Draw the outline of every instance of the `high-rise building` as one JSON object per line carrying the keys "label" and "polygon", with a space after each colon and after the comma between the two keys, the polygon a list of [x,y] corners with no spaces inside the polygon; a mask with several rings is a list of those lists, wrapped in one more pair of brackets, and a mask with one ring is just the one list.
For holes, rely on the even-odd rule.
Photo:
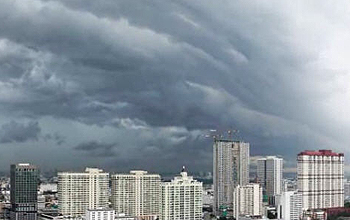
{"label": "high-rise building", "polygon": [[223,210],[227,210],[227,215],[232,215],[233,197],[234,188],[238,185],[244,186],[249,183],[249,143],[239,141],[223,140],[215,140],[213,147],[213,166],[214,198],[214,212],[218,215],[222,214]]}
{"label": "high-rise building", "polygon": [[305,151],[298,154],[297,173],[298,185],[298,189],[303,198],[303,210],[312,209],[317,209],[337,207],[344,207],[344,154],[332,152],[331,150],[320,150],[318,151]]}
{"label": "high-rise building", "polygon": [[349,200],[350,198],[350,181],[348,180],[344,182],[344,198],[345,200]]}
{"label": "high-rise building", "polygon": [[178,220],[182,219],[191,220],[202,220],[202,195],[203,191],[202,187],[202,183],[197,181],[193,179],[193,177],[187,175],[187,172],[183,169],[180,176],[175,177],[171,182],[162,182],[161,199],[161,211],[160,220]]}
{"label": "high-rise building", "polygon": [[238,185],[235,189],[233,195],[234,202],[233,203],[233,216],[237,219],[239,219],[239,216],[260,216],[260,218],[263,214],[263,209],[262,202],[263,198],[262,191],[262,187],[258,184],[254,183],[251,183],[244,186],[242,186]]}
{"label": "high-rise building", "polygon": [[266,189],[266,158],[261,158],[257,160],[257,182],[264,188],[262,189]]}
{"label": "high-rise building", "polygon": [[287,192],[282,192],[282,194],[277,196],[276,199],[277,219],[299,220],[301,218],[302,214],[302,194],[297,191],[285,191]]}
{"label": "high-rise building", "polygon": [[88,209],[107,208],[109,199],[108,193],[109,187],[109,174],[104,172],[100,169],[94,168],[86,168],[85,172],[58,172],[58,194],[59,212],[63,215],[77,216],[81,216],[85,214]]}
{"label": "high-rise building", "polygon": [[112,185],[111,190],[112,197],[111,199],[114,210],[118,213],[124,213],[130,216],[141,217],[152,216],[154,215],[159,216],[160,208],[160,201],[161,179],[160,175],[156,174],[148,174],[147,171],[130,171],[130,174],[116,174],[111,176]]}
{"label": "high-rise building", "polygon": [[270,198],[270,202],[276,194],[277,195],[281,194],[282,190],[283,168],[283,160],[284,159],[273,156],[267,156],[269,157],[259,159],[257,163],[257,168],[258,182],[264,187],[266,191],[266,195]]}
{"label": "high-rise building", "polygon": [[37,220],[37,204],[38,188],[40,176],[39,175],[39,171],[37,167],[28,163],[19,163],[21,164],[11,165],[10,174],[10,195],[11,205],[10,216],[11,220]]}

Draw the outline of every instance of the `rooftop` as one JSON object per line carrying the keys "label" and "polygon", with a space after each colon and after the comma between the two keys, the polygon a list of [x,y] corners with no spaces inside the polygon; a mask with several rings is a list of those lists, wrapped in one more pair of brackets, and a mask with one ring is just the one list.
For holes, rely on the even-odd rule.
{"label": "rooftop", "polygon": [[246,143],[244,141],[240,140],[226,139],[215,139],[214,142],[226,142],[241,143]]}
{"label": "rooftop", "polygon": [[344,156],[344,154],[342,153],[336,153],[331,151],[333,150],[323,150],[313,151],[308,150],[304,151],[298,154],[298,156],[304,155],[309,156]]}

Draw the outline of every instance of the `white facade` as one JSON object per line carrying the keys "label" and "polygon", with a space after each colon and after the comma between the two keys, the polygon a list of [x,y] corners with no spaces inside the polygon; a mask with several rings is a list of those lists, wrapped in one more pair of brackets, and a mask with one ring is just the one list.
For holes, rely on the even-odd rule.
{"label": "white facade", "polygon": [[109,183],[109,174],[102,171],[102,170],[94,168],[86,168],[85,172],[79,173],[75,172],[58,172],[58,195],[59,211],[62,215],[66,215],[75,216],[84,215],[88,209],[94,209],[102,207],[108,207],[109,195],[108,197]]}
{"label": "white facade", "polygon": [[39,191],[40,193],[49,192],[57,192],[57,184],[55,183],[41,183],[40,186]]}
{"label": "white facade", "polygon": [[235,189],[233,195],[234,200],[233,203],[233,216],[237,219],[241,216],[262,216],[263,214],[263,207],[262,202],[263,198],[262,193],[262,187],[258,184],[251,183],[244,186],[242,186],[238,185]]}
{"label": "white facade", "polygon": [[233,197],[234,187],[238,185],[244,186],[249,183],[249,143],[242,142],[238,141],[222,140],[215,140],[213,147],[213,166],[214,198],[214,211],[218,216],[223,209],[232,210],[233,202]]}
{"label": "white facade", "polygon": [[175,179],[170,182],[163,182],[161,194],[162,198],[161,203],[161,213],[160,220],[202,220],[202,194],[203,192],[202,183],[195,180],[191,176],[187,176],[187,172],[183,171],[181,172],[181,176],[175,177]]}
{"label": "white facade", "polygon": [[350,200],[350,181],[346,181],[344,184],[344,199],[346,200]]}
{"label": "white facade", "polygon": [[123,214],[116,214],[115,216],[115,220],[136,220],[136,218],[134,217],[128,216],[122,213]]}
{"label": "white facade", "polygon": [[283,168],[283,160],[284,159],[273,156],[268,156],[270,157],[263,158],[258,160],[257,172],[258,176],[258,180],[261,185],[266,188],[266,195],[270,197],[281,194],[282,190]]}
{"label": "white facade", "polygon": [[111,209],[107,208],[100,208],[98,209],[91,209],[87,210],[86,215],[86,220],[115,220],[115,211]]}
{"label": "white facade", "polygon": [[286,192],[289,191],[296,191],[297,189],[297,181],[293,179],[294,180],[288,179],[283,179],[282,184],[282,191]]}
{"label": "white facade", "polygon": [[287,191],[289,192],[284,192],[276,198],[276,202],[277,216],[278,219],[289,220],[299,220],[302,216],[302,194],[297,191]]}
{"label": "white facade", "polygon": [[116,213],[115,218],[114,220],[156,220],[158,219],[157,215],[146,215],[137,217],[129,216],[125,215],[127,214],[121,213]]}
{"label": "white facade", "polygon": [[322,150],[318,151],[305,151],[298,154],[298,165],[297,169],[298,187],[299,192],[303,195],[303,210],[312,209],[318,209],[336,207],[344,207],[344,155],[341,153],[335,153],[329,150]]}
{"label": "white facade", "polygon": [[141,217],[152,216],[154,215],[159,216],[160,194],[161,184],[161,180],[160,175],[156,174],[148,174],[147,171],[131,171],[130,174],[116,174],[111,176],[112,184],[111,192],[113,197],[111,198],[113,209],[118,213],[124,213],[130,216]]}

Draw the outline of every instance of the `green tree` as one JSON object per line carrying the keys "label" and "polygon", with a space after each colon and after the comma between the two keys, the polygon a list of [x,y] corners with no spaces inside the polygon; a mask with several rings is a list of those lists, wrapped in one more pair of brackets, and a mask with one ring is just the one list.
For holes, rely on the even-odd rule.
{"label": "green tree", "polygon": [[346,208],[350,208],[350,202],[345,202],[344,207]]}
{"label": "green tree", "polygon": [[269,219],[276,219],[277,218],[276,214],[271,213],[273,212],[268,212],[267,217]]}

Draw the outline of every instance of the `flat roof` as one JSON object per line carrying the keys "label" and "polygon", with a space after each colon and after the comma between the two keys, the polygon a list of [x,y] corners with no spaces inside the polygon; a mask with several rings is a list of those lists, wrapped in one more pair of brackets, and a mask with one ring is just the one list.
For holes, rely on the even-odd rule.
{"label": "flat roof", "polygon": [[297,155],[300,156],[304,155],[309,156],[344,156],[344,153],[340,153],[332,152],[332,150],[321,150],[315,151],[307,150],[302,152],[301,152]]}

